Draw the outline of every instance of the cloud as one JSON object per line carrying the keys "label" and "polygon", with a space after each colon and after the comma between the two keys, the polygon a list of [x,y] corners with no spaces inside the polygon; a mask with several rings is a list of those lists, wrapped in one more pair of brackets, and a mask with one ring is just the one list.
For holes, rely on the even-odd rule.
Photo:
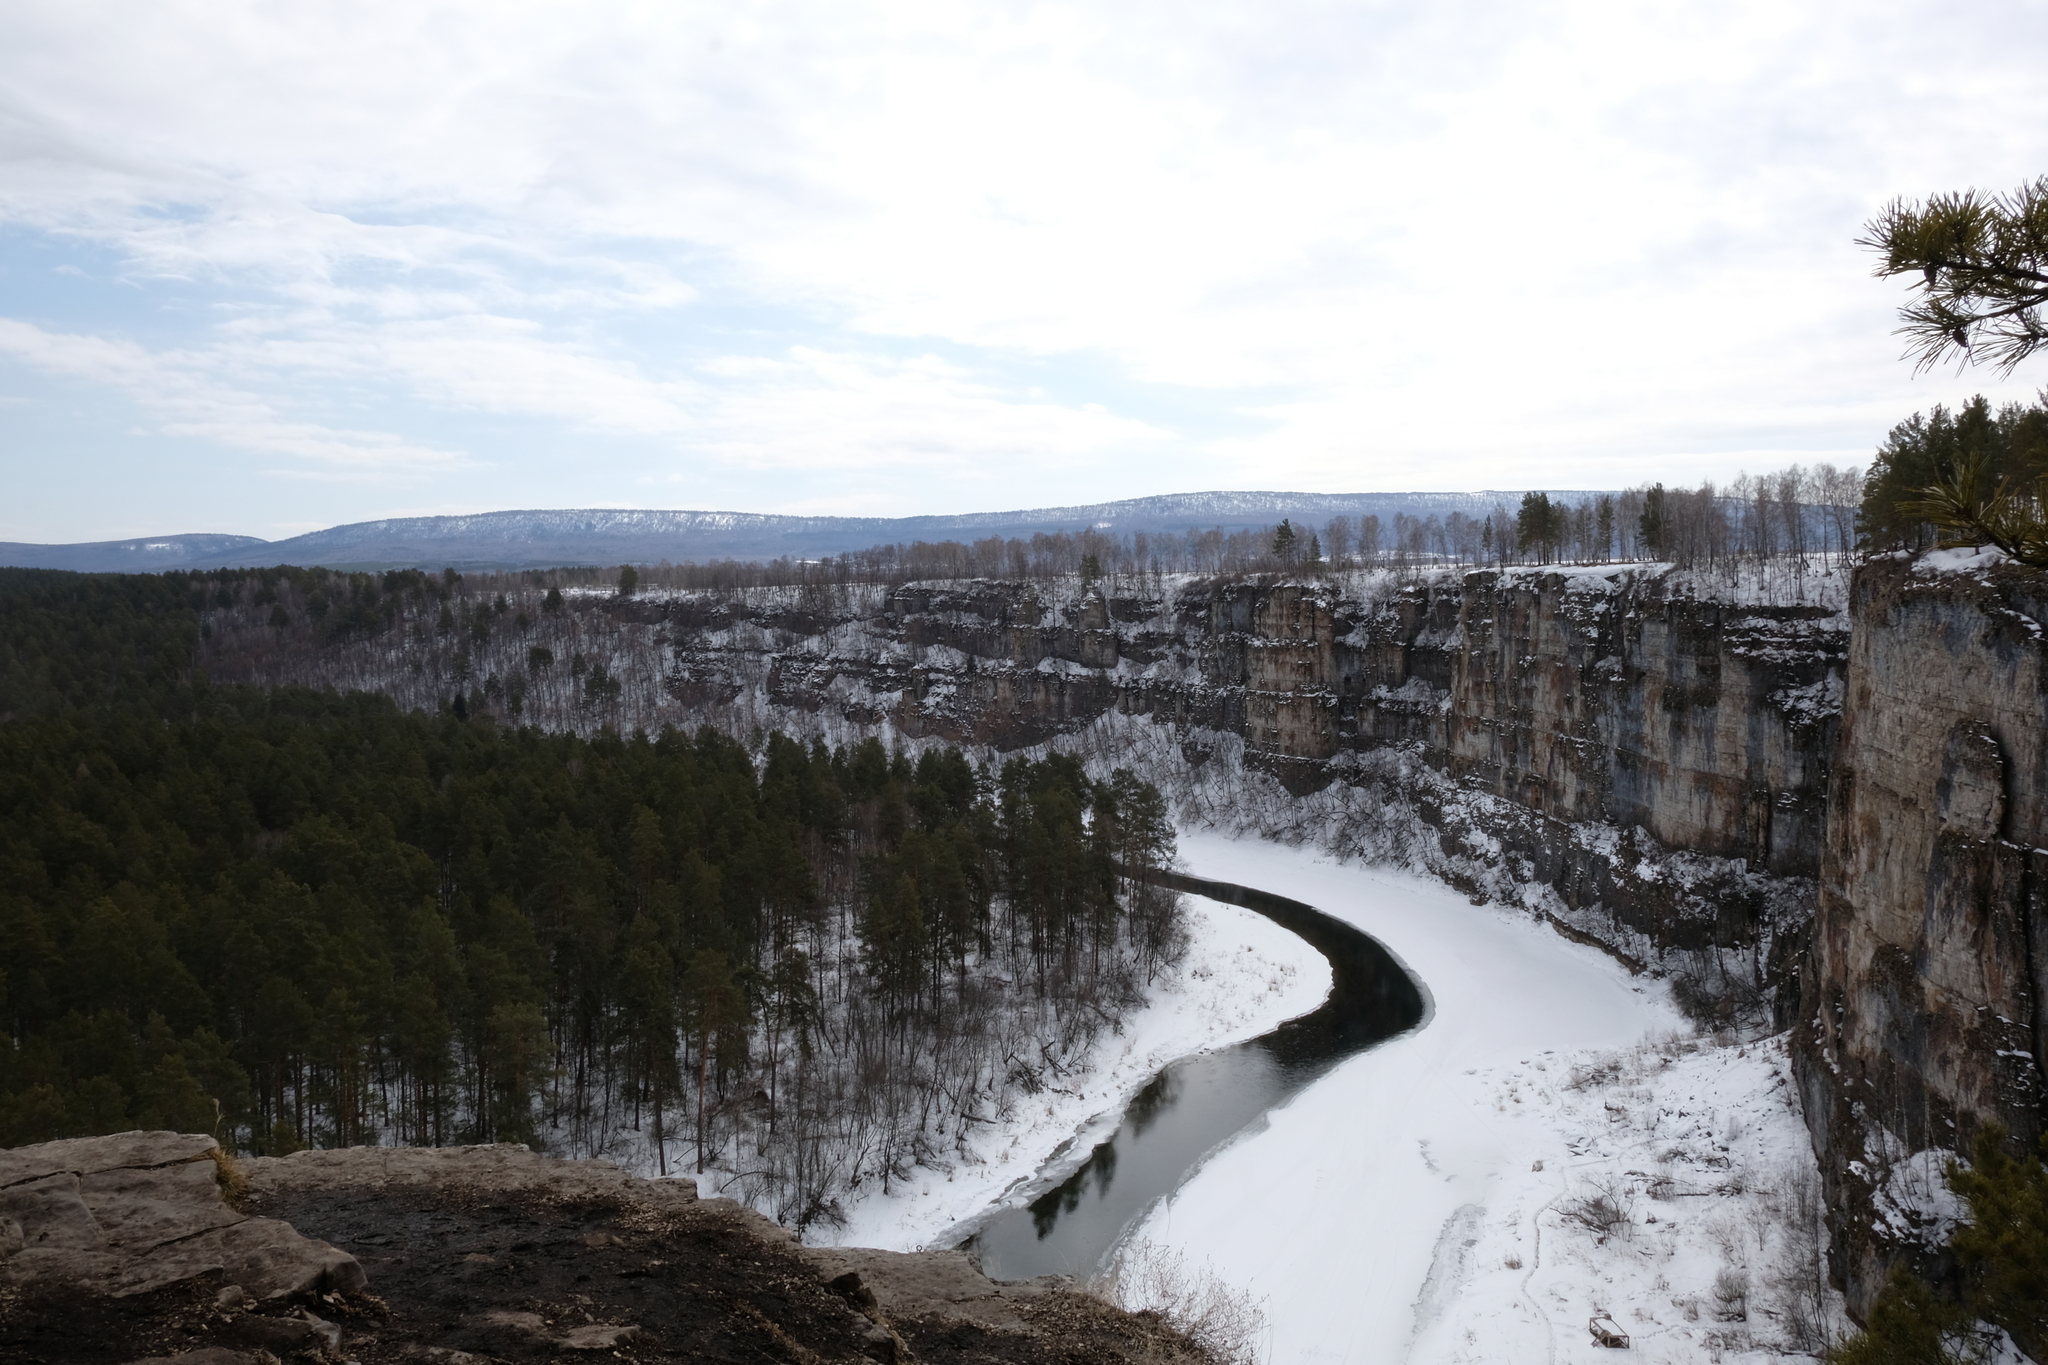
{"label": "cloud", "polygon": [[758,469],[913,470],[979,465],[997,483],[1015,480],[1019,463],[1029,461],[1038,473],[1073,472],[1084,463],[1129,456],[1167,442],[1170,434],[1146,423],[1089,406],[1075,407],[998,389],[959,366],[928,355],[905,360],[800,347],[784,358],[724,359],[708,367],[707,409],[702,451],[717,459]]}
{"label": "cloud", "polygon": [[[1907,410],[1973,392],[2024,393],[1975,374],[1912,379],[1888,334],[1902,291],[1873,281],[1853,237],[1884,199],[1973,183],[2008,187],[2048,166],[2048,91],[2034,70],[2048,19],[2039,9],[1960,13],[1928,0],[1839,8],[1745,0],[1694,9],[1569,0],[1534,3],[898,3],[531,6],[170,0],[116,11],[26,0],[0,21],[0,219],[33,240],[102,252],[132,299],[133,319],[15,310],[69,345],[172,326],[147,366],[94,362],[170,428],[220,443],[283,442],[306,464],[410,466],[519,423],[532,453],[492,455],[510,503],[575,436],[646,487],[711,477],[754,506],[849,495],[845,482],[790,483],[789,471],[872,471],[860,495],[905,511],[984,492],[1037,504],[1208,481],[1258,486],[1553,485],[1615,479],[1637,457],[1718,469],[1754,453],[1864,449]],[[221,418],[170,416],[171,374],[197,376]],[[292,413],[364,412],[389,438],[302,425]],[[205,298],[175,323],[150,308],[176,284]]]}
{"label": "cloud", "polygon": [[327,476],[389,476],[468,467],[477,463],[463,454],[416,443],[391,434],[337,429],[287,418],[262,398],[217,381],[208,372],[208,357],[186,354],[155,354],[134,343],[100,337],[50,332],[19,320],[0,318],[0,352],[44,374],[91,382],[120,392],[152,416],[162,434],[214,442],[237,449],[288,456],[314,467],[295,471]]}

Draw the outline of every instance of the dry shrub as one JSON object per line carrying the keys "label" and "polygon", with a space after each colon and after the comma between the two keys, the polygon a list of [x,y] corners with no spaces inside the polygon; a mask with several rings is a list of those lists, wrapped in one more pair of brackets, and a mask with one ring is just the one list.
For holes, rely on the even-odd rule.
{"label": "dry shrub", "polygon": [[1632,1227],[1637,1194],[1628,1182],[1598,1177],[1586,1181],[1581,1193],[1558,1204],[1558,1212],[1563,1219],[1593,1232],[1603,1244],[1611,1234]]}
{"label": "dry shrub", "polygon": [[1182,1252],[1146,1238],[1122,1247],[1107,1270],[1090,1286],[1097,1294],[1129,1312],[1156,1312],[1222,1365],[1257,1365],[1263,1356],[1267,1327],[1262,1299],[1226,1283],[1207,1265],[1189,1267]]}
{"label": "dry shrub", "polygon": [[1827,1280],[1822,1248],[1824,1239],[1824,1201],[1817,1172],[1801,1163],[1792,1163],[1775,1185],[1773,1203],[1783,1236],[1781,1255],[1766,1281],[1776,1302],[1785,1341],[1794,1350],[1817,1355],[1833,1344],[1837,1318]]}
{"label": "dry shrub", "polygon": [[1717,1274],[1713,1294],[1719,1306],[1717,1316],[1723,1321],[1746,1321],[1748,1316],[1748,1303],[1751,1290],[1750,1278],[1746,1271],[1737,1268],[1724,1266]]}
{"label": "dry shrub", "polygon": [[1618,1052],[1602,1055],[1580,1065],[1574,1067],[1564,1083],[1567,1089],[1578,1091],[1605,1087],[1613,1082],[1622,1074],[1623,1064]]}

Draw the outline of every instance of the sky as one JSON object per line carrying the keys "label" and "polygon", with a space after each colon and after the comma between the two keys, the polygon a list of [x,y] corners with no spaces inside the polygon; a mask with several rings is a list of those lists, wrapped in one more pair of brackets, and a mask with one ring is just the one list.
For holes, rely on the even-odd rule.
{"label": "sky", "polygon": [[1214,488],[1369,491],[1619,487],[1866,457],[1892,424],[1939,401],[2031,399],[2048,369],[1914,373],[1893,330],[1905,285],[1873,278],[1861,226],[1890,199],[1974,186],[2003,191],[2048,171],[2048,6],[2041,3],[1348,3],[1118,0],[1118,4],[436,3],[10,0],[0,24],[0,540],[67,541],[209,530],[275,537],[375,517],[530,507],[657,507],[890,516],[1060,505]]}

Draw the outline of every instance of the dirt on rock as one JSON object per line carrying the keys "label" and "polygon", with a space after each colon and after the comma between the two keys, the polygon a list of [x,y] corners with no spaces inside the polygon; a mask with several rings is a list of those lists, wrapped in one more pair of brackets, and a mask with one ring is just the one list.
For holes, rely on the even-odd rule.
{"label": "dirt on rock", "polygon": [[734,1362],[1202,1362],[1201,1352],[1152,1314],[1128,1314],[1060,1280],[991,1283],[959,1252],[900,1254],[861,1249],[807,1249],[773,1222],[724,1200],[698,1200],[690,1181],[637,1181],[600,1162],[558,1162],[504,1146],[436,1151],[368,1148],[241,1163],[237,1213],[287,1224],[361,1267],[342,1287],[259,1301],[212,1268],[150,1291],[113,1298],[102,1284],[0,1277],[0,1361],[256,1365],[295,1360],[368,1365],[508,1365],[531,1361]]}

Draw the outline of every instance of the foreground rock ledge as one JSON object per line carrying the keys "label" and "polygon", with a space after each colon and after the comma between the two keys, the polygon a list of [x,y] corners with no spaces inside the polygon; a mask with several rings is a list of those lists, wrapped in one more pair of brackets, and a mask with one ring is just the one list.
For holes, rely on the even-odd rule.
{"label": "foreground rock ledge", "polygon": [[699,1200],[692,1181],[633,1179],[606,1162],[551,1160],[514,1145],[442,1149],[358,1148],[229,1162],[207,1136],[157,1132],[58,1142],[0,1152],[0,1360],[13,1361],[265,1365],[280,1360],[457,1365],[568,1359],[649,1361],[1202,1361],[1201,1352],[1151,1314],[1127,1315],[1057,1278],[1002,1284],[985,1278],[964,1253],[803,1248],[788,1230],[726,1200]]}

